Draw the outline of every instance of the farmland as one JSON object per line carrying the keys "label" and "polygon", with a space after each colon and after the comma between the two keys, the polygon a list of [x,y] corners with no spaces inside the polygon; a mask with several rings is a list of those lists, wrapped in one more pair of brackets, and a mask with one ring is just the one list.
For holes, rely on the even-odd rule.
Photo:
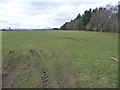
{"label": "farmland", "polygon": [[2,31],[2,69],[3,87],[16,88],[71,88],[114,88],[118,87],[118,63],[111,59],[111,57],[113,57],[118,59],[118,34],[114,33],[91,32],[79,31]]}

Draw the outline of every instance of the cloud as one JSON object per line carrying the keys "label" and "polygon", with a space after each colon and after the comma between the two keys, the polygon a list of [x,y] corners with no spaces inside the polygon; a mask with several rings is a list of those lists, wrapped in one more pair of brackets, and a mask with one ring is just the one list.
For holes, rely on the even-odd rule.
{"label": "cloud", "polygon": [[112,4],[117,4],[118,0],[90,0],[92,1],[85,0],[87,1],[79,0],[0,0],[0,28],[5,28],[10,26],[12,28],[38,28],[55,27],[59,27],[65,23],[65,22],[70,21],[70,20],[75,18],[78,14],[78,13],[83,14],[85,10],[88,10],[90,8],[94,8],[106,5],[107,4],[112,2]]}

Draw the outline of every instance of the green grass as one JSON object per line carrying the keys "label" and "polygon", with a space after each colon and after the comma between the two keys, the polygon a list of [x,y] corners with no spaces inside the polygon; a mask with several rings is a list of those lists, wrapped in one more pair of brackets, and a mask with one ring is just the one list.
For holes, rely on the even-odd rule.
{"label": "green grass", "polygon": [[[6,87],[30,88],[34,87],[67,87],[94,88],[113,88],[118,87],[118,63],[112,60],[111,59],[110,57],[118,58],[118,34],[114,33],[89,32],[81,31],[3,31],[2,34],[3,41],[2,42],[3,52],[2,50],[3,56],[2,55],[3,61],[3,74],[7,76],[5,76],[3,82],[3,86]],[[43,68],[47,68],[48,72],[48,78],[50,83],[46,86],[43,85],[44,80],[42,80],[41,69]],[[39,57],[37,56],[32,56],[30,50],[35,50],[40,52],[42,49],[42,53]],[[9,56],[8,54],[11,50],[15,52]],[[61,82],[61,84],[56,84],[54,83],[59,83],[57,82]]]}

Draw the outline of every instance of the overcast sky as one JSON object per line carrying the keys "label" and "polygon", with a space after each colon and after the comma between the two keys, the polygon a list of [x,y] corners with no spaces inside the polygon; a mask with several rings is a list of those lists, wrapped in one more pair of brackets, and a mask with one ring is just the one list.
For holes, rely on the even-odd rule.
{"label": "overcast sky", "polygon": [[0,0],[0,29],[5,28],[11,27],[12,28],[50,28],[55,27],[53,28],[58,28],[66,22],[67,22],[75,18],[79,13],[82,14],[84,13],[84,11],[89,9],[90,8],[94,9],[94,8],[102,6],[105,6],[106,4],[110,4],[110,3],[114,5],[118,3],[119,0]]}

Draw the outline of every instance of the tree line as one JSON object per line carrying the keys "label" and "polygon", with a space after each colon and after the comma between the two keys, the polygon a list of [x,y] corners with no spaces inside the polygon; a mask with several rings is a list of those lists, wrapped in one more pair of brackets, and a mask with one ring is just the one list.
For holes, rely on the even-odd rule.
{"label": "tree line", "polygon": [[119,27],[118,23],[119,25],[118,21],[120,16],[120,6],[119,4],[114,6],[109,4],[104,7],[101,7],[93,9],[89,8],[91,9],[85,11],[82,15],[80,14],[79,13],[75,19],[70,21],[71,22],[67,22],[62,26],[59,28],[62,30],[78,30],[93,31],[109,32],[119,32],[120,34],[120,31],[118,31],[118,25]]}

